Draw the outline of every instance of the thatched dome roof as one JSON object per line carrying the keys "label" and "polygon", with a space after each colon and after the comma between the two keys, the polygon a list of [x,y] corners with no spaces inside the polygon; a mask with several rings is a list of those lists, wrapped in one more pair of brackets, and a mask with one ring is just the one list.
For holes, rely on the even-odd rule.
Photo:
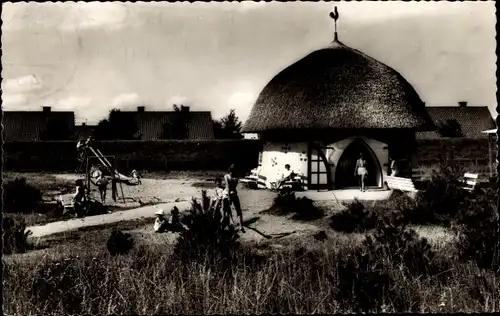
{"label": "thatched dome roof", "polygon": [[261,92],[243,128],[244,132],[260,132],[272,130],[340,128],[345,129],[384,129],[395,128],[423,130],[433,126],[424,104],[412,86],[395,70],[372,58],[335,40],[329,47],[314,52],[288,67],[275,76]]}

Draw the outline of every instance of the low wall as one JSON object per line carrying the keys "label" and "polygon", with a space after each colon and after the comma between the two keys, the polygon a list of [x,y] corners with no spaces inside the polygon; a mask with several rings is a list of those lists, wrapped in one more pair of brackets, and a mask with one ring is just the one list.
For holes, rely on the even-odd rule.
{"label": "low wall", "polygon": [[[189,170],[226,170],[230,164],[234,163],[240,168],[246,170],[256,167],[261,146],[259,140],[202,140],[198,141],[96,141],[93,146],[98,149],[105,155],[114,155],[119,172],[128,172],[134,169],[148,171]],[[10,142],[4,143],[4,171],[56,171],[61,172],[65,171],[74,172],[77,167],[77,158],[76,143],[67,141],[50,141],[46,142]]]}

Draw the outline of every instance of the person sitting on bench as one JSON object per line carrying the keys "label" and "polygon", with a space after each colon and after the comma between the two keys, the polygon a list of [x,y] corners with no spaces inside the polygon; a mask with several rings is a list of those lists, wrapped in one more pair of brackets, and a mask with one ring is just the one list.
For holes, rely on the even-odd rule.
{"label": "person sitting on bench", "polygon": [[89,198],[86,189],[82,184],[81,186],[77,186],[77,191],[73,198],[75,215],[78,217],[86,215],[87,212],[89,207]]}
{"label": "person sitting on bench", "polygon": [[285,170],[282,175],[281,180],[278,181],[278,184],[277,189],[280,189],[283,184],[287,181],[291,181],[293,179],[294,173],[291,169],[289,164],[286,164],[285,166]]}

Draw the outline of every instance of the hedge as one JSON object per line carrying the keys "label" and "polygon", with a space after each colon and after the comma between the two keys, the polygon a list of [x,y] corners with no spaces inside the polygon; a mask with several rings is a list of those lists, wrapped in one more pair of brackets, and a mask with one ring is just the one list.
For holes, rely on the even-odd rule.
{"label": "hedge", "polygon": [[[255,167],[258,161],[258,153],[262,144],[257,140],[211,140],[189,141],[172,141],[96,141],[93,146],[98,149],[105,155],[114,155],[117,167],[120,172],[128,172],[134,169],[146,171],[191,170],[226,170],[230,164],[235,163],[239,168],[248,170]],[[35,141],[31,142],[8,142],[4,144],[4,158],[5,170],[14,171],[56,171],[61,172],[65,171],[74,172],[77,168],[77,159],[76,142],[66,141]]]}

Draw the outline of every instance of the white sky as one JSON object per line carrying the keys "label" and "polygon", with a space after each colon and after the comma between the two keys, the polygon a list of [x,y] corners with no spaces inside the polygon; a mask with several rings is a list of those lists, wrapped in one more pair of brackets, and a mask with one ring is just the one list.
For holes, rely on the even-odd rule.
{"label": "white sky", "polygon": [[276,73],[311,52],[329,44],[333,37],[333,21],[327,16],[336,4],[340,14],[338,25],[339,39],[347,45],[362,51],[399,71],[415,88],[425,102],[431,105],[455,105],[462,99],[473,105],[487,105],[494,114],[496,105],[495,48],[495,2],[399,2],[379,2],[203,3],[5,3],[2,10],[3,72],[2,92],[3,108],[7,110],[39,110],[41,106],[53,106],[55,110],[75,110],[78,124],[86,119],[94,124],[115,106],[128,110],[144,104],[149,110],[171,110],[173,103],[190,105],[193,110],[211,110],[214,117],[219,118],[234,108],[241,119],[245,120],[259,92]]}

